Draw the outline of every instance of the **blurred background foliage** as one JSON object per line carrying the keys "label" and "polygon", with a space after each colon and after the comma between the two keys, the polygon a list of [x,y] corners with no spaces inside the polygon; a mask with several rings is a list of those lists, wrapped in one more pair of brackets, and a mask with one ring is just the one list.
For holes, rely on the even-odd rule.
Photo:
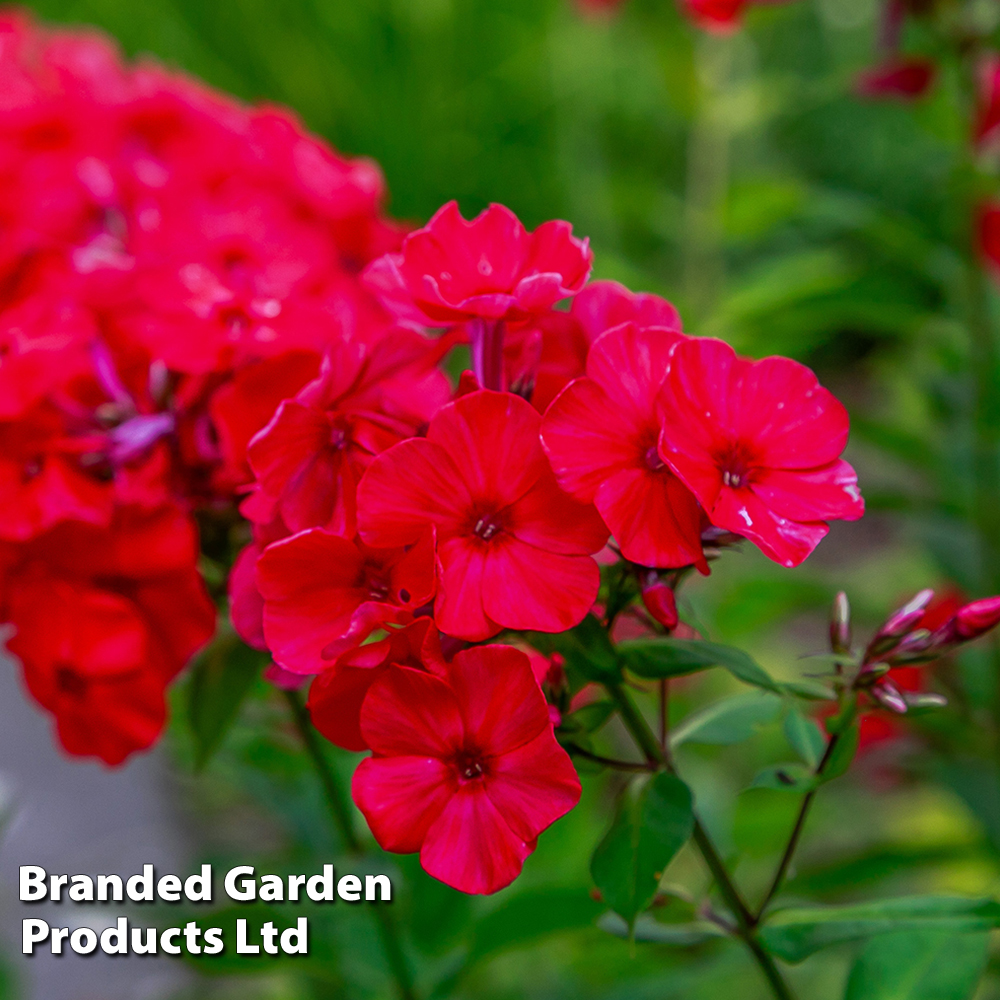
{"label": "blurred background foliage", "polygon": [[[970,334],[968,127],[958,75],[947,63],[935,91],[915,104],[859,101],[852,89],[857,72],[873,62],[881,0],[807,0],[752,9],[744,31],[723,39],[691,29],[671,0],[629,0],[615,17],[583,16],[569,0],[36,0],[28,5],[46,20],[98,26],[115,36],[129,55],[149,54],[248,100],[286,103],[345,153],[375,157],[386,173],[395,216],[422,222],[444,201],[456,197],[467,215],[500,200],[531,225],[562,216],[595,245],[596,274],[665,295],[679,304],[690,332],[721,336],[752,356],[785,353],[812,365],[853,412],[852,461],[857,465],[871,511],[860,524],[839,525],[804,568],[786,572],[751,551],[727,557],[686,591],[686,615],[713,638],[746,646],[777,676],[801,675],[800,655],[825,646],[825,612],[837,588],[849,591],[862,638],[891,608],[929,582],[976,597],[1000,591],[988,514],[1000,501],[977,465],[977,441],[991,440],[974,403],[996,374]],[[520,880],[494,898],[469,900],[426,877],[412,858],[368,857],[363,864],[398,873],[399,916],[421,997],[660,999],[764,996],[764,986],[738,946],[722,942],[686,949],[624,942],[596,928],[587,864],[616,790],[613,779],[592,775],[581,806],[542,837]],[[980,647],[936,668],[934,684],[953,699],[949,710],[914,720],[865,748],[851,771],[821,794],[785,898],[836,901],[933,890],[995,895],[1000,871],[1000,792],[995,765],[998,672],[992,650]],[[209,765],[199,771],[185,704],[193,692],[178,690],[172,745],[176,760],[176,801],[190,832],[194,860],[280,872],[316,870],[327,859],[359,871],[360,861],[343,857],[278,696],[260,683]],[[680,761],[709,823],[752,899],[762,895],[798,804],[794,796],[747,787],[754,772],[789,755],[777,718],[740,746],[688,746]],[[344,905],[314,916],[314,962],[268,965],[256,976],[234,961],[203,961],[189,997],[295,1000],[392,996],[370,913]],[[855,949],[826,951],[790,973],[799,997],[841,997]],[[676,686],[670,709],[675,722],[733,684],[711,674]],[[683,852],[666,878],[699,893],[708,882],[694,855]],[[979,995],[1000,998],[1000,961],[994,959]],[[938,41],[915,27],[909,47],[936,57]],[[330,748],[330,759],[348,778],[352,761]],[[600,738],[612,748],[625,742],[611,726]]]}

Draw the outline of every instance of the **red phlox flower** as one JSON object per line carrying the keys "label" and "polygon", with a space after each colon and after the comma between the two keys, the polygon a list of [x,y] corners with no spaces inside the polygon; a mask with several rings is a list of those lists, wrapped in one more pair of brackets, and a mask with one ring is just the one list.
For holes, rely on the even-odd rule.
{"label": "red phlox flower", "polygon": [[361,710],[361,733],[374,754],[361,762],[353,778],[353,796],[382,848],[399,853],[420,852],[421,865],[430,875],[466,893],[492,893],[509,884],[520,872],[525,858],[533,851],[540,833],[577,804],[581,785],[568,756],[555,740],[544,699],[524,653],[508,647],[488,646],[459,652],[443,677],[406,667],[388,670],[372,685]]}
{"label": "red phlox flower", "polygon": [[191,523],[175,509],[165,508],[153,514],[122,508],[108,530],[80,524],[63,524],[20,550],[0,616],[17,630],[7,645],[22,664],[26,685],[37,702],[54,715],[61,743],[71,755],[95,756],[113,765],[156,741],[165,720],[164,687],[214,632],[215,610],[196,568],[197,542]]}
{"label": "red phlox flower", "polygon": [[671,352],[685,337],[676,330],[625,323],[606,332],[592,345],[587,362],[587,376],[570,384],[550,406],[542,422],[542,440],[560,485],[581,502],[594,502],[627,560],[651,567],[677,567],[694,564],[707,573],[701,542],[701,510],[690,489],[666,466],[657,449],[660,427],[657,398],[669,367]]}
{"label": "red phlox flower", "polygon": [[979,251],[992,272],[995,278],[1000,277],[1000,203],[990,201],[981,205],[978,212],[977,224]]}
{"label": "red phlox flower", "polygon": [[378,627],[405,624],[413,620],[414,612],[432,601],[435,589],[433,532],[427,531],[412,546],[377,550],[322,529],[310,529],[267,546],[256,565],[256,583],[263,600],[263,629],[267,645],[278,664],[293,673],[320,673],[342,652],[360,644]]}
{"label": "red phlox flower", "polygon": [[839,458],[848,439],[849,418],[842,404],[818,383],[811,370],[787,358],[773,357],[754,362],[737,356],[729,345],[707,337],[683,340],[675,349],[660,398],[662,425],[658,454],[699,500],[713,524],[749,538],[770,558],[788,567],[799,565],[828,532],[827,520],[861,518],[864,508],[853,467]]}
{"label": "red phlox flower", "polygon": [[870,98],[900,98],[906,100],[912,100],[921,96],[929,90],[935,80],[937,68],[932,60],[921,57],[910,57],[891,55],[879,65],[860,74],[857,81],[857,90],[860,95]]}
{"label": "red phlox flower", "polygon": [[331,742],[348,750],[359,751],[370,749],[360,729],[362,705],[371,686],[386,671],[395,666],[424,670],[442,677],[447,677],[447,665],[442,654],[438,631],[430,618],[421,618],[402,628],[391,631],[387,638],[351,649],[343,653],[313,681],[309,693],[308,706],[314,726]]}
{"label": "red phlox flower", "polygon": [[[411,332],[401,331],[387,336],[372,347],[343,339],[332,344],[319,377],[292,399],[282,402],[268,425],[251,441],[247,456],[263,493],[275,504],[286,524],[294,531],[323,526],[349,539],[356,531],[356,485],[374,456],[419,431],[451,394],[446,377],[434,367],[444,346]],[[246,507],[247,516],[253,517],[254,506]]]}
{"label": "red phlox flower", "polygon": [[979,73],[979,82],[975,129],[975,139],[978,144],[987,144],[994,140],[1000,127],[1000,54],[990,53],[980,62]]}
{"label": "red phlox flower", "polygon": [[634,293],[616,281],[592,281],[573,300],[570,313],[581,325],[589,342],[593,343],[600,335],[612,328],[630,321],[639,327],[654,327],[682,331],[682,322],[678,310],[668,301],[651,293]]}
{"label": "red phlox flower", "polygon": [[494,635],[504,627],[554,632],[566,630],[581,621],[596,597],[600,573],[590,554],[601,550],[608,533],[593,507],[576,501],[559,489],[539,442],[540,415],[526,402],[513,394],[478,390],[442,408],[431,421],[426,437],[402,442],[375,458],[358,487],[359,534],[368,545],[389,547],[414,544],[429,526],[435,528],[440,577],[434,615],[441,631],[473,642]]}
{"label": "red phlox flower", "polygon": [[548,221],[530,234],[510,210],[495,203],[470,222],[462,217],[456,202],[449,202],[434,215],[427,226],[407,235],[398,254],[387,254],[371,264],[362,276],[367,285],[399,320],[422,326],[445,326],[472,320],[518,320],[545,311],[557,301],[578,293],[588,278],[593,257],[587,240],[574,239],[568,222]]}
{"label": "red phlox flower", "polygon": [[232,493],[254,479],[247,459],[247,452],[251,439],[266,426],[283,400],[293,398],[308,384],[318,377],[322,358],[319,354],[307,351],[289,351],[275,357],[252,362],[237,368],[231,379],[211,392],[207,406],[221,464],[214,472],[215,489],[221,493]]}

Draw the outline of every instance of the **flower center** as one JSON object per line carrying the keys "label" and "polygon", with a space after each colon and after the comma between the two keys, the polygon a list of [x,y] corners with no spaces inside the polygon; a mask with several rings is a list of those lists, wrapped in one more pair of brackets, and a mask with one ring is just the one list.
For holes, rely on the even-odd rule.
{"label": "flower center", "polygon": [[56,685],[59,690],[74,699],[80,700],[87,694],[87,681],[71,668],[64,666],[58,666],[55,675]]}
{"label": "flower center", "polygon": [[733,489],[738,489],[748,485],[751,477],[751,469],[754,463],[745,445],[737,443],[725,454],[720,458],[719,465],[722,475],[723,485]]}
{"label": "flower center", "polygon": [[364,587],[367,591],[371,599],[379,602],[383,602],[388,598],[390,591],[389,583],[381,573],[369,567],[366,569]]}
{"label": "flower center", "polygon": [[484,515],[477,520],[473,528],[473,533],[478,537],[485,541],[489,541],[498,533],[503,529],[498,515]]}
{"label": "flower center", "polygon": [[659,454],[657,446],[654,444],[648,448],[644,456],[646,466],[652,471],[657,471],[663,468],[665,464]]}
{"label": "flower center", "polygon": [[455,758],[454,763],[460,778],[469,781],[482,779],[486,774],[486,764],[480,752],[476,750],[469,750],[459,753]]}

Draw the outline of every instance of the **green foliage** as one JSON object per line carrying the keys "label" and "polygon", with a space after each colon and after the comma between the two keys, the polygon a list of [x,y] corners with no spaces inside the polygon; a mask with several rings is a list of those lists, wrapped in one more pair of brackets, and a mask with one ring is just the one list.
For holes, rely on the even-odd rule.
{"label": "green foliage", "polygon": [[790,745],[811,769],[815,769],[820,762],[826,748],[826,738],[816,722],[802,714],[796,706],[792,705],[788,709],[784,723],[784,733]]}
{"label": "green foliage", "polygon": [[540,633],[529,633],[526,638],[534,648],[546,654],[559,653],[565,658],[567,671],[576,688],[586,681],[615,683],[620,677],[622,667],[605,630],[592,614],[588,614],[578,626],[566,632],[556,634]]}
{"label": "green foliage", "polygon": [[258,679],[262,669],[269,659],[267,655],[249,647],[231,633],[227,633],[214,642],[198,659],[192,667],[187,683],[186,700],[187,717],[194,743],[195,767],[202,768],[217,749],[234,721],[244,700]]}
{"label": "green foliage", "polygon": [[687,675],[720,665],[743,682],[770,691],[781,691],[780,686],[743,650],[713,642],[664,638],[623,641],[618,648],[619,653],[630,670],[640,676],[650,678],[667,678]]}
{"label": "green foliage", "polygon": [[951,933],[909,931],[876,937],[867,945],[852,968],[844,1000],[967,1000],[972,997],[986,964],[989,941],[988,933]]}
{"label": "green foliage", "polygon": [[661,772],[650,778],[635,779],[625,790],[611,828],[597,848],[591,862],[591,874],[606,903],[630,924],[652,901],[666,867],[691,835],[694,823],[690,789],[676,776]]}
{"label": "green foliage", "polygon": [[768,692],[750,692],[721,699],[690,715],[680,724],[674,728],[670,736],[670,745],[672,749],[688,742],[719,745],[731,745],[751,738],[761,726],[773,721],[781,711],[782,702],[779,697]]}
{"label": "green foliage", "polygon": [[761,933],[762,940],[773,953],[790,962],[801,962],[819,950],[841,943],[901,932],[935,932],[949,934],[979,934],[1000,925],[1000,904],[992,900],[928,896],[899,898],[837,907],[790,908],[777,911],[771,915]]}

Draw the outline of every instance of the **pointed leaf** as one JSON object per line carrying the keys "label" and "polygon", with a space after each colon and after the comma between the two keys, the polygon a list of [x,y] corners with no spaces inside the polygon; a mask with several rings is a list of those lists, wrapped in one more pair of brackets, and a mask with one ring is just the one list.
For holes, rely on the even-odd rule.
{"label": "pointed leaf", "polygon": [[618,653],[632,672],[642,677],[661,678],[686,675],[719,665],[745,683],[775,692],[780,691],[780,685],[769,676],[749,654],[735,647],[699,640],[683,640],[663,638],[624,641],[618,645]]}
{"label": "pointed leaf", "polygon": [[826,747],[826,738],[815,720],[806,717],[793,705],[789,710],[784,723],[784,733],[790,745],[809,767],[815,769],[821,760]]}
{"label": "pointed leaf", "polygon": [[693,827],[692,796],[686,785],[676,776],[662,772],[649,779],[636,779],[626,790],[611,828],[595,851],[591,863],[591,874],[606,903],[630,924],[653,900],[664,870],[691,835]]}
{"label": "pointed leaf", "polygon": [[792,908],[777,911],[770,916],[761,931],[762,941],[772,953],[789,962],[800,962],[821,949],[840,943],[903,931],[954,933],[978,933],[1000,926],[1000,903],[987,899],[944,897],[903,897],[895,899],[843,906]]}
{"label": "pointed leaf", "polygon": [[[638,942],[666,944],[681,947],[689,947],[726,937],[725,933],[719,926],[708,921],[698,921],[674,924],[662,923],[648,915],[641,915],[635,920],[631,936]],[[630,937],[630,925],[616,913],[608,911],[597,920],[597,926],[608,933],[626,939]]]}
{"label": "pointed leaf", "polygon": [[780,712],[782,705],[781,699],[775,695],[764,692],[751,692],[722,699],[691,715],[676,727],[670,737],[671,749],[688,742],[717,745],[730,745],[741,742],[752,737],[760,727],[774,720]]}

